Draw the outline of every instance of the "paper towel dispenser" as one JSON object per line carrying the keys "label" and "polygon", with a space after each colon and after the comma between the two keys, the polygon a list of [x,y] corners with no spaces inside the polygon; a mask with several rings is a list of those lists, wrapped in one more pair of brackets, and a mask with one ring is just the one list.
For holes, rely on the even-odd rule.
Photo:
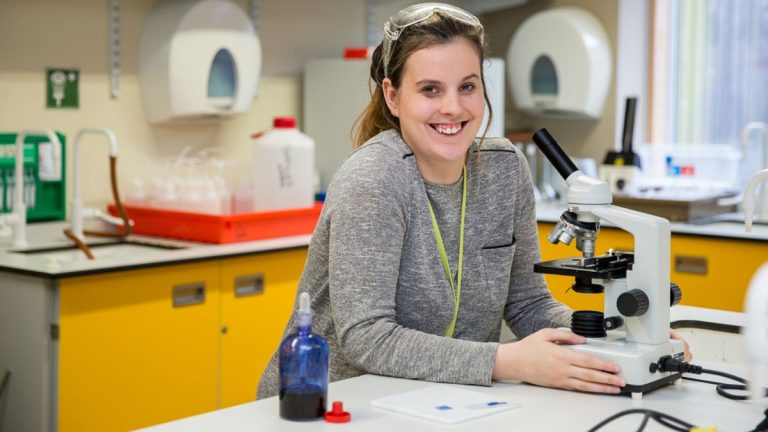
{"label": "paper towel dispenser", "polygon": [[139,78],[146,115],[151,123],[162,123],[180,120],[219,118],[249,111],[259,82],[261,67],[261,46],[249,17],[239,6],[230,0],[160,0],[148,16],[142,32],[139,55]]}
{"label": "paper towel dispenser", "polygon": [[518,109],[534,115],[597,118],[601,116],[610,85],[612,73],[612,58],[608,38],[601,24],[593,15],[582,9],[570,7],[563,7],[536,13],[522,23],[510,42],[507,60],[512,97]]}

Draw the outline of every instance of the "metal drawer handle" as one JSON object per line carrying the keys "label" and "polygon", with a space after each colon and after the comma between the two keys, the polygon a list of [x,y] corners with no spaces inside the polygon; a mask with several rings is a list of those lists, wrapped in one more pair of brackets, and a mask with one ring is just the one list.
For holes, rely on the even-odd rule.
{"label": "metal drawer handle", "polygon": [[177,285],[173,287],[173,307],[179,307],[199,304],[203,304],[205,301],[205,282],[195,282],[193,283],[183,284]]}
{"label": "metal drawer handle", "polygon": [[236,276],[234,284],[235,286],[235,296],[239,297],[262,294],[264,290],[264,273],[256,273],[256,274]]}
{"label": "metal drawer handle", "polygon": [[708,271],[708,261],[706,257],[696,257],[692,256],[676,255],[674,262],[675,271],[682,273],[691,273],[695,274],[706,275]]}

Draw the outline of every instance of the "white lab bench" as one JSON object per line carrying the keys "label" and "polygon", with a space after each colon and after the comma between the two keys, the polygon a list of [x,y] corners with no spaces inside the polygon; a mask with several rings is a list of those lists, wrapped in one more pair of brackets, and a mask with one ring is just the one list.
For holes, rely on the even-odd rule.
{"label": "white lab bench", "polygon": [[[345,409],[352,414],[352,422],[340,425],[321,421],[293,422],[280,419],[278,398],[274,397],[163,424],[144,429],[145,432],[249,431],[253,430],[284,431],[338,431],[342,430],[378,432],[391,431],[440,431],[453,430],[506,431],[510,430],[523,431],[587,430],[606,418],[623,410],[641,408],[663,412],[700,427],[716,427],[720,430],[750,430],[762,420],[768,401],[763,400],[758,403],[729,400],[717,395],[714,385],[685,380],[646,394],[638,401],[626,396],[590,394],[545,388],[517,382],[496,382],[490,387],[442,384],[372,375],[364,375],[330,384],[328,406],[335,400],[343,401]],[[371,400],[429,386],[458,387],[520,404],[517,408],[457,425],[445,425],[371,407]],[[736,327],[744,325],[745,314],[677,305],[671,309],[671,323],[700,322]],[[708,359],[693,360],[695,364],[745,377],[747,368],[741,363],[725,363],[711,356],[700,356]],[[615,420],[600,431],[620,431],[635,430],[641,422],[642,415],[634,414]],[[670,430],[651,420],[646,431]],[[731,334],[727,336],[738,342],[729,349],[741,350],[740,335]],[[697,377],[722,382],[730,382],[715,376],[703,375]]]}
{"label": "white lab bench", "polygon": [[[452,430],[493,431],[585,431],[611,415],[627,409],[644,408],[663,412],[700,427],[717,426],[718,430],[752,430],[764,417],[765,404],[729,400],[717,395],[713,385],[685,380],[647,394],[640,400],[634,400],[627,396],[597,395],[538,387],[522,383],[498,382],[489,387],[465,386],[442,384],[370,375],[362,376],[333,383],[329,386],[329,402],[340,399],[352,416],[351,422],[344,424],[327,423],[323,421],[293,422],[279,418],[279,404],[277,396],[144,429],[145,432],[250,431],[366,431],[373,432],[406,431],[448,431]],[[457,425],[444,425],[434,422],[370,407],[370,400],[435,385],[462,388],[518,403],[520,407]],[[600,430],[605,431],[621,431],[636,430],[642,418],[638,413],[618,419]],[[670,430],[651,420],[646,430],[652,431]],[[706,365],[722,371],[723,365]],[[731,372],[741,369],[730,367]]]}

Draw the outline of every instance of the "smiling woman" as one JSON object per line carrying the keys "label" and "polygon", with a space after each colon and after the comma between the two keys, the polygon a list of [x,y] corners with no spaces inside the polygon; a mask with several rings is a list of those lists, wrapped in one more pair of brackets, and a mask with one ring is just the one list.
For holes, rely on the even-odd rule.
{"label": "smiling woman", "polygon": [[[343,163],[330,184],[322,214],[311,240],[308,257],[298,291],[311,293],[314,330],[329,342],[331,382],[367,373],[451,383],[490,385],[494,379],[517,379],[541,385],[586,391],[616,393],[625,384],[614,364],[569,349],[563,345],[585,342],[585,338],[555,327],[568,327],[572,311],[552,298],[541,275],[533,272],[533,265],[540,260],[531,176],[524,156],[505,138],[477,138],[487,104],[482,65],[485,59],[483,27],[475,17],[453,6],[427,2],[398,11],[385,25],[385,39],[373,54],[370,75],[373,85],[372,100],[358,122],[355,150]],[[274,355],[260,380],[259,398],[281,394],[278,357]],[[516,343],[499,345],[501,320],[522,340]],[[291,319],[284,334],[296,332],[296,321]]]}
{"label": "smiling woman", "polygon": [[399,89],[395,88],[390,78],[384,78],[383,91],[387,106],[392,114],[400,120],[400,131],[404,140],[414,152],[419,170],[425,179],[434,183],[447,184],[456,182],[461,175],[467,151],[479,128],[483,118],[484,99],[479,56],[471,44],[462,38],[451,42],[419,50],[411,55]]}

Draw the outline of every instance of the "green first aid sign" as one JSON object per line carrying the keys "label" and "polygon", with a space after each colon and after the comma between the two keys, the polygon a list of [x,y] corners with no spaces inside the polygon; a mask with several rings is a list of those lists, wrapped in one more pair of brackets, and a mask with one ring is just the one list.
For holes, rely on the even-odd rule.
{"label": "green first aid sign", "polygon": [[79,108],[79,70],[73,69],[47,69],[46,78],[47,87],[46,104],[47,108]]}

